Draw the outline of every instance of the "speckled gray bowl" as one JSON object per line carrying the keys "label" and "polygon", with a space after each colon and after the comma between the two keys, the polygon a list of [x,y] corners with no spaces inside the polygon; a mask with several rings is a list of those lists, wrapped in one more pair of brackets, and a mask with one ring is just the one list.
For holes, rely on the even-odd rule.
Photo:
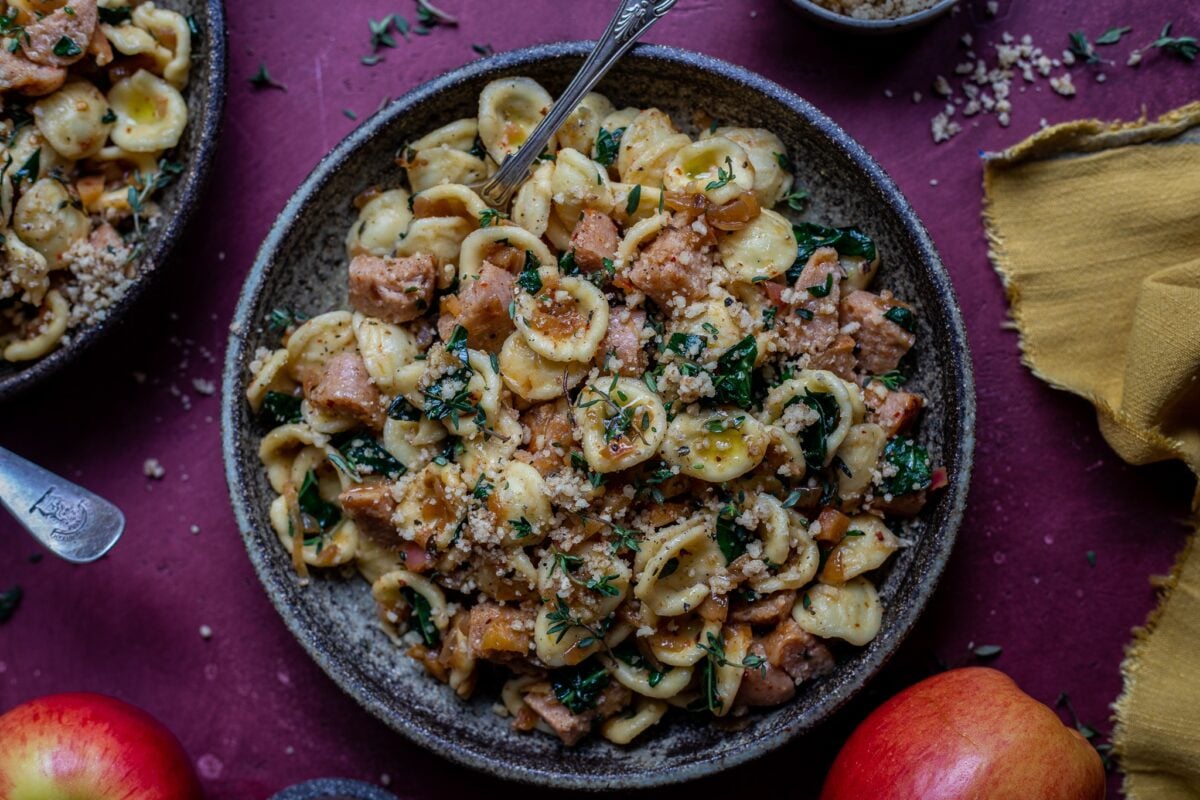
{"label": "speckled gray bowl", "polygon": [[396,796],[370,784],[344,779],[317,779],[290,787],[273,796],[270,800],[399,800]]}
{"label": "speckled gray bowl", "polygon": [[867,648],[846,651],[834,674],[803,686],[790,704],[752,717],[745,729],[732,731],[676,715],[625,749],[597,738],[568,750],[551,736],[517,734],[491,710],[497,696],[483,691],[466,704],[390,643],[378,626],[367,585],[359,579],[322,574],[302,589],[267,520],[272,494],[256,456],[262,432],[243,399],[248,365],[257,347],[278,345],[262,323],[271,308],[288,305],[311,314],[344,306],[347,274],[342,239],[354,216],[350,199],[371,184],[394,184],[402,178],[392,159],[399,146],[442,124],[474,114],[479,91],[487,82],[500,76],[529,75],[555,92],[563,88],[589,48],[585,42],[536,47],[480,60],[414,90],[367,121],[323,159],[287,205],[263,245],[239,301],[226,360],[223,393],[223,449],[233,505],[251,559],[267,591],[290,630],[334,681],[375,715],[418,744],[455,761],[503,777],[556,787],[598,790],[667,784],[706,775],[759,756],[818,724],[856,693],[896,649],[926,604],[945,565],[962,516],[971,467],[975,410],[972,373],[964,330],[952,287],[927,232],[893,183],[857,143],[808,102],[757,75],[709,57],[666,47],[643,46],[624,59],[600,87],[619,105],[658,106],[687,121],[700,108],[722,121],[770,128],[783,137],[797,165],[798,181],[813,192],[811,219],[863,226],[878,242],[885,257],[882,284],[915,303],[920,313],[916,387],[933,399],[920,436],[949,472],[950,484],[906,532],[917,544],[901,552],[880,588],[886,610],[881,634]]}
{"label": "speckled gray bowl", "polygon": [[222,121],[226,90],[227,50],[223,0],[166,0],[159,5],[195,17],[201,36],[193,42],[193,56],[189,86],[184,92],[189,112],[189,123],[174,158],[185,165],[184,173],[155,199],[163,213],[160,224],[149,235],[139,276],[102,322],[70,331],[71,341],[40,360],[17,364],[0,360],[0,401],[28,389],[74,362],[120,322],[166,263],[198,206],[212,166]]}
{"label": "speckled gray bowl", "polygon": [[811,0],[789,0],[796,8],[822,26],[833,29],[864,35],[888,35],[909,31],[929,24],[949,11],[959,0],[941,0],[931,7],[915,13],[892,19],[860,19],[835,12]]}

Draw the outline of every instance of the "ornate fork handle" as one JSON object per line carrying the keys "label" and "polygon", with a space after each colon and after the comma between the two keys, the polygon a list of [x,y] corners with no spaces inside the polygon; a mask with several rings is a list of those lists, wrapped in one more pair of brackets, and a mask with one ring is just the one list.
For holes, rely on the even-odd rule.
{"label": "ornate fork handle", "polygon": [[116,506],[87,490],[0,447],[0,507],[4,507],[40,542],[59,557],[74,563],[87,563],[97,560],[110,550],[123,533],[125,522],[123,514]]}
{"label": "ornate fork handle", "polygon": [[505,159],[499,170],[479,191],[483,198],[491,207],[502,208],[529,174],[533,163],[544,150],[547,143],[581,101],[624,54],[660,19],[676,4],[677,0],[621,0],[608,27],[572,81],[519,150]]}

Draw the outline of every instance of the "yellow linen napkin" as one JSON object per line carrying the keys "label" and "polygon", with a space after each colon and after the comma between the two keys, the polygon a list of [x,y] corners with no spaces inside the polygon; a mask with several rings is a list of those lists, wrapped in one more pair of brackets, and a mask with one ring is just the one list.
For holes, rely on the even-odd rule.
{"label": "yellow linen napkin", "polygon": [[[1004,282],[1021,337],[1024,362],[1044,381],[1086,398],[1096,406],[1101,432],[1121,457],[1134,465],[1179,458],[1200,476],[1200,103],[1193,103],[1152,122],[1109,124],[1093,120],[1067,123],[1044,130],[985,162],[986,222],[993,261]],[[1165,584],[1163,600],[1144,628],[1137,631],[1123,667],[1125,690],[1116,707],[1115,749],[1125,775],[1125,791],[1132,800],[1200,800],[1200,548],[1188,545]]]}

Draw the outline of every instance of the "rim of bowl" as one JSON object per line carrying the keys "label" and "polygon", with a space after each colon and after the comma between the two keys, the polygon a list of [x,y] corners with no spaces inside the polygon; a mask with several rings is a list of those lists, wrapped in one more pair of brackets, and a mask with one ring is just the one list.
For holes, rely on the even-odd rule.
{"label": "rim of bowl", "polygon": [[207,44],[205,52],[209,67],[202,123],[197,147],[190,155],[183,179],[177,185],[178,205],[157,236],[154,247],[145,257],[143,270],[100,322],[77,329],[73,334],[71,343],[60,347],[44,357],[6,376],[0,376],[0,403],[14,397],[48,379],[79,359],[122,322],[152,283],[160,275],[196,213],[209,180],[223,122],[227,77],[227,35],[223,0],[206,0],[205,29]]}
{"label": "rim of bowl", "polygon": [[914,13],[890,19],[862,19],[841,14],[824,7],[811,0],[791,0],[793,5],[824,23],[844,30],[863,33],[898,33],[923,25],[942,15],[960,0],[943,0],[930,7]]}
{"label": "rim of bowl", "polygon": [[555,788],[591,791],[655,787],[695,780],[759,758],[822,723],[865,687],[897,650],[927,606],[951,554],[964,513],[974,453],[975,401],[973,370],[962,315],[953,286],[928,232],[898,187],[863,147],[825,114],[793,92],[747,69],[701,53],[664,45],[639,44],[628,56],[714,73],[772,98],[817,128],[879,188],[882,199],[914,243],[945,315],[960,425],[943,460],[957,465],[945,491],[949,503],[942,527],[944,546],[931,558],[926,575],[915,586],[913,600],[900,609],[890,631],[892,642],[860,667],[860,678],[821,698],[811,709],[811,719],[760,737],[734,752],[643,772],[594,776],[509,764],[499,752],[482,753],[464,747],[436,730],[428,730],[405,717],[367,702],[353,676],[316,642],[279,591],[274,591],[273,558],[254,549],[255,521],[239,490],[245,481],[241,467],[245,456],[235,419],[242,396],[244,335],[260,323],[252,316],[279,248],[298,226],[304,208],[343,162],[363,144],[381,134],[413,105],[428,101],[462,81],[555,59],[587,57],[595,42],[573,41],[536,45],[479,59],[414,88],[373,115],[325,155],[288,201],[258,251],[235,308],[223,372],[221,423],[226,480],[239,530],[256,573],[289,631],[335,684],[362,707],[410,741],[449,760],[500,778]]}

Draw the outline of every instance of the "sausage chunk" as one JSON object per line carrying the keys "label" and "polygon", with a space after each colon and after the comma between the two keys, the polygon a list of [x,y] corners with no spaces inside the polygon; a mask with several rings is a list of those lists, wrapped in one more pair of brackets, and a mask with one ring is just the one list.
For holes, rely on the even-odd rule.
{"label": "sausage chunk", "polygon": [[535,614],[532,610],[513,606],[502,606],[491,603],[482,603],[471,607],[468,638],[475,658],[501,662],[528,657]]}
{"label": "sausage chunk", "polygon": [[305,387],[305,394],[310,404],[321,410],[334,415],[353,418],[375,430],[381,429],[385,420],[385,415],[381,393],[373,382],[360,355],[354,351],[344,351],[332,357]]}
{"label": "sausage chunk", "polygon": [[531,708],[549,725],[566,745],[572,746],[582,739],[590,731],[594,720],[608,717],[629,703],[632,694],[628,688],[616,683],[610,683],[599,695],[595,708],[576,714],[572,712],[551,694],[533,693],[527,694],[524,699],[526,704]]}
{"label": "sausage chunk", "polygon": [[74,0],[69,4],[25,26],[26,39],[22,49],[29,60],[37,64],[54,67],[66,67],[83,58],[90,43],[98,21],[97,0]]}
{"label": "sausage chunk", "polygon": [[619,240],[616,224],[606,215],[592,209],[586,209],[581,220],[577,224],[571,238],[571,244],[576,265],[584,272],[594,272],[603,269],[605,259],[611,260],[615,258]]}
{"label": "sausage chunk", "polygon": [[768,661],[773,665],[782,669],[797,683],[830,673],[834,666],[834,658],[828,647],[806,632],[791,618],[786,619],[761,641]]}
{"label": "sausage chunk", "polygon": [[734,623],[746,623],[754,625],[762,625],[777,624],[789,616],[796,601],[796,591],[783,591],[749,602],[736,599],[730,612],[729,620]]}
{"label": "sausage chunk", "polygon": [[833,345],[839,334],[839,308],[841,271],[836,251],[831,248],[820,248],[812,255],[793,286],[789,301],[778,313],[780,336],[789,355],[816,354],[826,350]]}
{"label": "sausage chunk", "polygon": [[628,272],[627,280],[635,288],[643,292],[665,310],[670,308],[672,299],[679,296],[686,304],[706,297],[714,259],[712,253],[714,238],[711,230],[701,218],[690,222],[685,215],[676,214],[671,222],[639,256]]}
{"label": "sausage chunk", "polygon": [[[520,421],[528,434],[528,455],[523,458],[535,468],[544,477],[554,473],[566,463],[568,454],[573,446],[571,417],[568,403],[564,397],[553,401],[536,405],[521,413]],[[519,458],[524,451],[518,451]]]}
{"label": "sausage chunk", "polygon": [[854,381],[856,377],[854,371],[857,364],[857,358],[854,353],[856,342],[852,337],[844,334],[838,334],[830,346],[810,359],[808,366],[811,369],[828,370],[846,381]]}
{"label": "sausage chunk", "polygon": [[901,359],[915,343],[915,335],[884,315],[891,309],[904,306],[895,301],[885,292],[883,296],[862,290],[855,290],[841,301],[841,322],[843,326],[857,324],[857,329],[853,334],[859,345],[859,361],[861,369],[868,374],[878,375],[896,369]]}
{"label": "sausage chunk", "polygon": [[618,375],[636,377],[641,375],[647,369],[649,360],[643,345],[641,334],[646,322],[646,312],[641,309],[630,309],[625,306],[615,306],[610,309],[609,322],[607,332],[593,360],[594,364],[603,371],[607,365]]}
{"label": "sausage chunk", "polygon": [[399,546],[400,539],[392,520],[396,505],[389,484],[379,480],[368,480],[361,483],[351,485],[339,495],[339,502],[344,512],[356,525],[362,533],[383,547],[392,548]]}
{"label": "sausage chunk", "polygon": [[[871,409],[875,422],[881,426],[889,438],[908,429],[916,419],[924,403],[923,397],[917,394],[900,391],[888,391],[881,403]],[[867,392],[868,403],[872,394]]]}
{"label": "sausage chunk", "polygon": [[461,325],[468,331],[468,347],[497,353],[510,332],[516,328],[509,314],[509,306],[513,299],[515,280],[512,274],[485,261],[482,265],[477,279],[468,279],[456,294],[444,298],[438,323],[438,331],[443,340],[449,340],[456,325]]}
{"label": "sausage chunk", "polygon": [[42,96],[50,94],[60,88],[65,82],[67,70],[61,67],[36,64],[19,53],[12,53],[5,47],[0,47],[0,91],[16,91],[28,96]]}
{"label": "sausage chunk", "polygon": [[435,287],[436,272],[433,258],[425,253],[403,258],[383,258],[370,255],[357,255],[349,266],[349,304],[356,310],[394,324],[403,324],[422,316],[430,307]]}
{"label": "sausage chunk", "polygon": [[[763,707],[777,706],[790,700],[795,695],[795,683],[789,675],[779,667],[767,661],[762,668],[749,668],[745,670],[735,700],[736,706]],[[763,645],[756,641],[750,648],[750,653],[766,659],[767,654]]]}

